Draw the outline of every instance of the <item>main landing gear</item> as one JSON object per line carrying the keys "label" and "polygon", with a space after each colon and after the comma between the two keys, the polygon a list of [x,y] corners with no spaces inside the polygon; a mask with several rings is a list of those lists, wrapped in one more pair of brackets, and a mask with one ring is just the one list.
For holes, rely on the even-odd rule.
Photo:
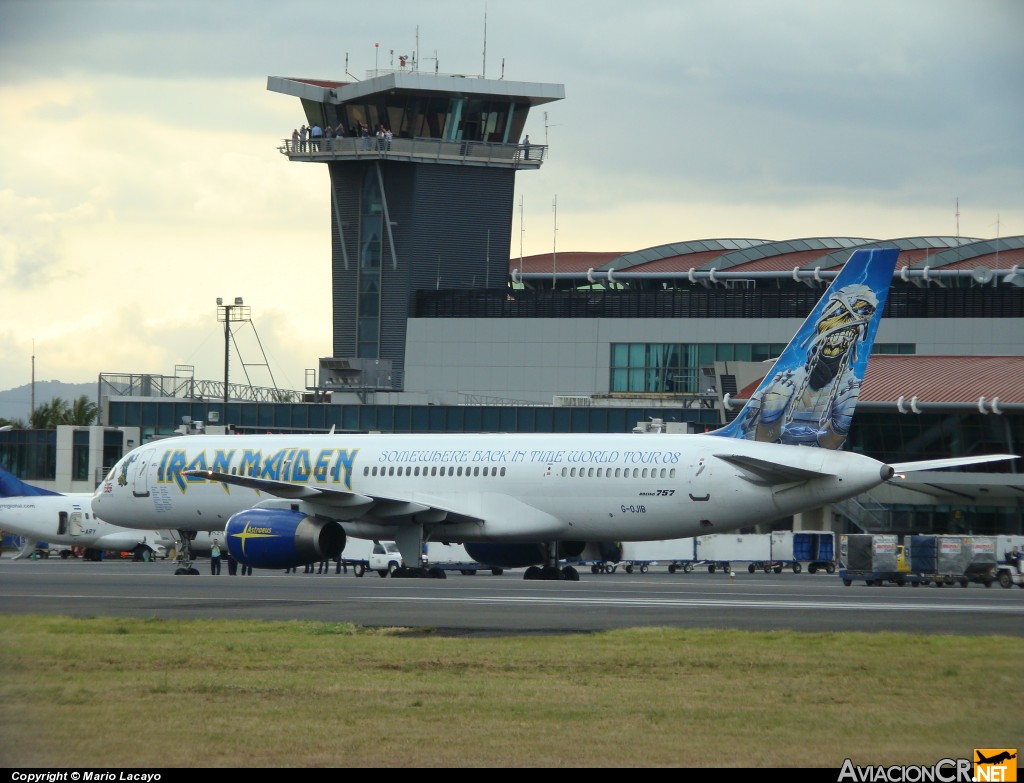
{"label": "main landing gear", "polygon": [[575,567],[568,565],[560,568],[558,556],[558,543],[552,542],[545,545],[545,558],[546,562],[544,566],[529,566],[524,573],[524,579],[529,580],[574,581],[579,581],[579,573]]}

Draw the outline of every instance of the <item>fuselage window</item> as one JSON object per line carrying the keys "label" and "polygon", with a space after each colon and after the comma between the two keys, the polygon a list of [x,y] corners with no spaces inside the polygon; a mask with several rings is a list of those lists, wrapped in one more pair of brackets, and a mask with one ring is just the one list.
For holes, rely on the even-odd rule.
{"label": "fuselage window", "polygon": [[437,474],[437,467],[433,465],[430,469],[430,475],[432,476],[436,476]]}
{"label": "fuselage window", "polygon": [[671,478],[675,478],[676,473],[676,469],[674,468],[669,470],[669,475]]}
{"label": "fuselage window", "polygon": [[480,468],[478,467],[474,467],[473,469],[473,473],[474,477],[479,476],[480,474]]}
{"label": "fuselage window", "polygon": [[500,470],[500,474],[501,476],[505,476],[506,474],[506,469],[505,467],[501,467]]}
{"label": "fuselage window", "polygon": [[449,467],[448,470],[448,474],[449,476],[453,476],[455,472],[455,471],[454,467]]}
{"label": "fuselage window", "polygon": [[642,471],[642,476],[643,478],[647,478],[648,476],[648,469],[646,468],[645,467]]}
{"label": "fuselage window", "polygon": [[638,468],[634,468],[633,471],[633,478],[639,478],[640,469]]}
{"label": "fuselage window", "polygon": [[570,477],[575,477],[576,475],[576,468],[571,468],[570,471]]}
{"label": "fuselage window", "polygon": [[462,476],[463,470],[461,466],[459,466],[457,470],[457,474],[458,476]]}

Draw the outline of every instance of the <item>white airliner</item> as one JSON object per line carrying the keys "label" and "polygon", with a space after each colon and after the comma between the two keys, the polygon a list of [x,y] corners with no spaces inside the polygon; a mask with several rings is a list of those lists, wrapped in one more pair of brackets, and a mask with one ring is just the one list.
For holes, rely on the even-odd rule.
{"label": "white airliner", "polygon": [[28,556],[42,543],[83,548],[86,559],[99,559],[101,552],[134,552],[136,559],[143,560],[166,556],[169,533],[165,531],[131,529],[112,524],[97,517],[91,510],[92,493],[60,494],[24,483],[5,470],[0,469],[0,528],[7,533],[22,537],[24,541],[15,559]]}
{"label": "white airliner", "polygon": [[[579,556],[603,542],[671,539],[732,530],[817,508],[863,493],[907,471],[966,465],[1016,457],[994,455],[889,465],[860,454],[842,451],[898,256],[898,249],[856,250],[737,418],[719,430],[701,435],[579,434],[438,434],[188,435],[141,446],[121,459],[95,492],[92,509],[107,519],[181,531],[224,530],[229,551],[242,564],[277,569],[336,557],[350,537],[397,541],[406,564],[418,563],[424,541],[462,543],[473,559],[495,566],[527,567],[525,578],[579,579],[572,565],[559,567],[560,560]],[[413,566],[394,573],[401,576],[440,575]],[[190,555],[185,551],[178,573],[188,573]]]}

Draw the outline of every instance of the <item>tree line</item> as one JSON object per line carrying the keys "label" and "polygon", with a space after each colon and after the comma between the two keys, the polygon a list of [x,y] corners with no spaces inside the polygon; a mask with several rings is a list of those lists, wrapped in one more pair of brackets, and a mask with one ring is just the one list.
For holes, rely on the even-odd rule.
{"label": "tree line", "polygon": [[95,424],[98,418],[98,406],[83,394],[75,400],[70,402],[58,397],[40,405],[32,411],[27,424],[21,419],[6,419],[0,416],[0,426],[9,426],[13,429],[54,429],[59,425],[89,426]]}

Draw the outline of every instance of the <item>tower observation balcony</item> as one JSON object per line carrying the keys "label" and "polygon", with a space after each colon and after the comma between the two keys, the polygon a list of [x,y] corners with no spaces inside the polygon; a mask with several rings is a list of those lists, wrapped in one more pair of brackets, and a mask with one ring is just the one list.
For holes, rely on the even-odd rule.
{"label": "tower observation balcony", "polygon": [[[268,77],[267,90],[300,98],[303,114],[302,125],[321,127],[324,137],[302,141],[287,136],[277,149],[294,161],[330,163],[388,161],[528,170],[538,169],[547,157],[547,145],[525,141],[528,112],[536,106],[564,99],[564,85],[512,81],[454,74],[426,73],[404,69],[371,71],[364,81],[344,82],[301,78]],[[393,137],[389,141],[376,138],[377,128],[389,129]],[[331,138],[327,130],[341,127],[343,135]]]}
{"label": "tower observation balcony", "polygon": [[278,149],[292,161],[321,162],[381,160],[509,168],[519,170],[539,169],[546,156],[548,146],[536,144],[525,145],[470,141],[450,141],[428,138],[395,138],[380,143],[376,137],[337,137],[296,143],[291,139],[284,139]]}

